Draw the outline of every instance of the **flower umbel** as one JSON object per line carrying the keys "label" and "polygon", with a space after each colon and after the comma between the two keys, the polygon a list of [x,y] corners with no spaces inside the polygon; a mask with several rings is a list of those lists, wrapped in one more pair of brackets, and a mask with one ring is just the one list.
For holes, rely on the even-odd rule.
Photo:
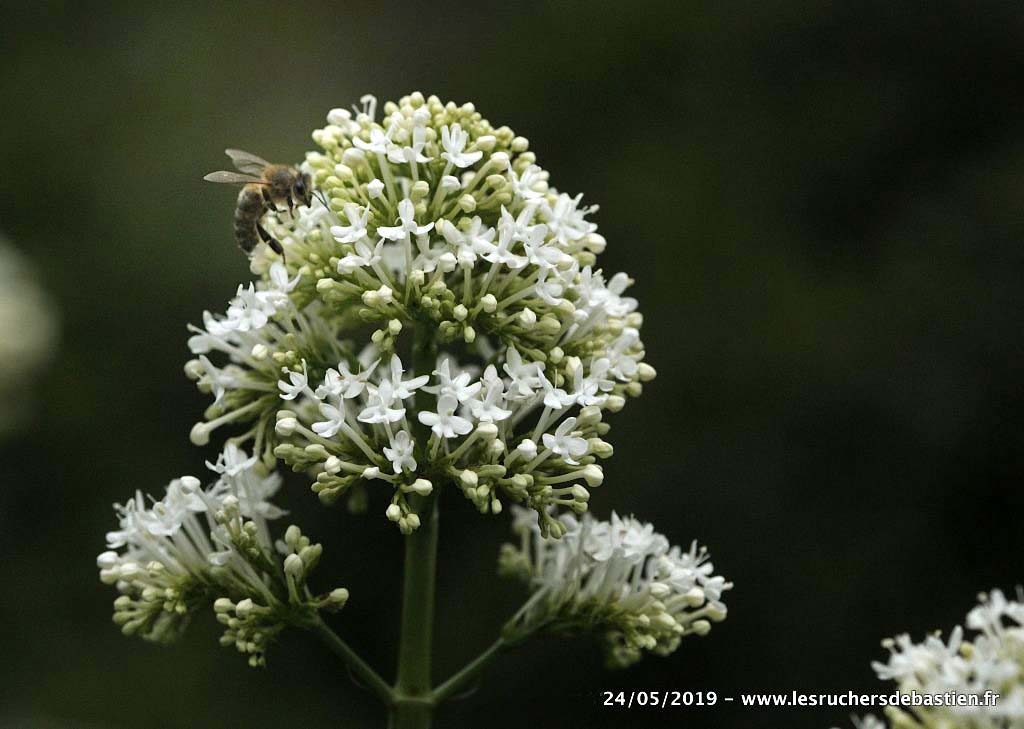
{"label": "flower umbel", "polygon": [[[207,314],[189,343],[196,357],[185,369],[215,400],[193,432],[193,441],[204,444],[214,429],[231,423],[248,425],[237,441],[253,440],[253,449],[269,466],[274,456],[315,478],[313,489],[328,503],[349,492],[361,499],[363,486],[391,488],[388,516],[407,532],[419,522],[415,504],[406,498],[414,482],[453,483],[483,512],[498,513],[506,500],[526,505],[539,513],[542,533],[558,536],[563,527],[548,507],[565,507],[579,514],[586,510],[586,489],[602,482],[599,460],[611,454],[604,413],[617,411],[656,374],[644,359],[637,302],[623,294],[631,282],[623,273],[607,277],[595,264],[606,243],[586,217],[597,209],[550,186],[526,139],[483,119],[471,104],[458,105],[414,94],[384,106],[384,117],[377,121],[372,97],[356,115],[339,108],[328,113],[328,125],[312,135],[323,151],[308,153],[304,164],[323,202],[266,217],[263,224],[284,247],[286,264],[261,247],[251,264],[259,279],[239,288],[224,317]],[[410,332],[438,359],[434,368],[411,370]]]}
{"label": "flower umbel", "polygon": [[565,527],[561,540],[546,539],[539,530],[536,515],[516,507],[514,529],[520,537],[519,545],[505,544],[498,563],[502,573],[528,581],[534,594],[507,630],[510,640],[542,630],[576,633],[592,631],[601,634],[609,667],[625,667],[641,659],[646,651],[665,656],[675,651],[684,636],[708,634],[711,624],[725,619],[727,612],[721,595],[733,585],[714,573],[705,549],[693,542],[687,551],[673,545],[651,525],[630,517],[623,518],[613,513],[610,521],[598,521],[587,513],[580,521],[567,514],[560,518]]}
{"label": "flower umbel", "polygon": [[264,651],[269,641],[287,626],[308,623],[320,609],[338,610],[348,597],[344,588],[314,597],[306,583],[322,552],[320,544],[312,544],[294,524],[286,530],[284,540],[273,545],[267,522],[285,513],[268,501],[282,483],[279,474],[264,474],[255,459],[230,444],[211,468],[221,477],[205,490],[198,479],[188,476],[171,481],[162,499],[149,502],[140,491],[124,505],[116,505],[120,528],[107,534],[108,550],[97,557],[102,582],[115,585],[121,595],[114,601],[114,620],[128,636],[137,634],[151,641],[168,642],[179,637],[196,611],[212,604],[226,629],[222,642],[248,655],[251,666],[264,665]]}

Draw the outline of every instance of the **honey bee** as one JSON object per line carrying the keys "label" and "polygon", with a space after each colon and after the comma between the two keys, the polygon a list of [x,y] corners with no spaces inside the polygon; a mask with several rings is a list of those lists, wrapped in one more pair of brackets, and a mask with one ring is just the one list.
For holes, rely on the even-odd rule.
{"label": "honey bee", "polygon": [[260,239],[274,251],[284,258],[284,250],[280,242],[273,238],[260,223],[267,211],[282,212],[281,206],[291,214],[297,205],[311,206],[313,196],[313,185],[309,175],[301,172],[293,165],[273,164],[253,154],[238,149],[226,149],[226,153],[240,172],[218,171],[207,174],[203,179],[209,182],[244,185],[238,196],[234,216],[234,231],[237,244],[247,255],[251,254]]}

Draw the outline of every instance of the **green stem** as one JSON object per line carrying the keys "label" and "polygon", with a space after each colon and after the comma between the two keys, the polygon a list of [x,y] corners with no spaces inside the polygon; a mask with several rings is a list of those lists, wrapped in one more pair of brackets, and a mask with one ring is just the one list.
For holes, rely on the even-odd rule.
{"label": "green stem", "polygon": [[311,630],[337,655],[345,662],[355,676],[361,680],[385,705],[392,705],[394,700],[392,689],[380,676],[375,670],[371,667],[321,619],[319,617],[311,624]]}
{"label": "green stem", "polygon": [[432,723],[433,705],[428,699],[408,698],[399,698],[392,707],[388,727],[392,729],[429,729]]}
{"label": "green stem", "polygon": [[503,650],[508,647],[508,643],[502,638],[498,638],[490,647],[433,691],[432,698],[435,704],[439,704],[457,693],[464,688]]}
{"label": "green stem", "polygon": [[[433,705],[430,695],[432,686],[431,667],[435,596],[436,558],[439,520],[437,492],[428,496],[410,499],[420,519],[420,527],[405,537],[405,558],[402,617],[397,676],[391,718],[392,729],[430,729]],[[413,369],[416,376],[432,374],[436,363],[433,325],[418,321],[415,326],[413,350]],[[421,389],[416,394],[415,403],[418,413],[434,408],[434,397]],[[430,432],[417,421],[414,425],[416,441],[425,447]],[[425,466],[429,466],[425,451],[421,455]]]}
{"label": "green stem", "polygon": [[435,586],[435,570],[438,526],[437,499],[435,494],[422,499],[421,526],[405,538],[405,569],[403,593],[402,619],[396,691],[407,697],[425,697],[431,689],[431,659]]}

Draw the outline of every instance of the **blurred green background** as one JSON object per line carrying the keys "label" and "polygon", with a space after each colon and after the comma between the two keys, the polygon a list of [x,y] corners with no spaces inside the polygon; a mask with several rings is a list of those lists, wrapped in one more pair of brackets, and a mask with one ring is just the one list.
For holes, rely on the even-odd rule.
{"label": "blurred green background", "polygon": [[[3,73],[0,77],[0,227],[32,262],[61,312],[61,349],[37,382],[36,417],[0,443],[0,727],[381,727],[378,707],[310,637],[293,634],[271,653],[269,669],[253,672],[235,652],[217,648],[215,622],[204,616],[181,644],[166,649],[123,638],[109,621],[113,591],[97,582],[94,560],[114,519],[110,506],[136,489],[159,490],[171,476],[200,472],[213,451],[191,448],[186,434],[206,403],[184,377],[186,323],[222,306],[248,271],[230,236],[233,193],[200,182],[202,174],[223,165],[225,146],[240,146],[276,160],[299,160],[329,107],[350,105],[368,91],[386,100],[416,89],[476,105],[487,117],[528,137],[556,186],[602,206],[596,218],[609,242],[602,266],[634,275],[656,381],[613,422],[614,456],[592,506],[602,516],[615,509],[651,519],[676,542],[707,542],[721,572],[735,581],[728,620],[667,659],[652,658],[625,673],[605,674],[593,644],[568,641],[530,644],[491,669],[476,693],[442,710],[440,727],[590,726],[815,727],[847,724],[847,709],[745,711],[738,706],[645,713],[601,707],[601,689],[869,691],[881,688],[869,666],[884,635],[948,628],[963,617],[978,590],[1024,581],[1023,441],[1024,13],[1019,3],[413,3],[399,3],[0,3]],[[392,672],[400,575],[400,537],[384,520],[323,510],[298,478],[285,497],[305,530],[323,540],[330,560],[318,573],[350,587],[353,599],[334,625],[376,665]],[[485,646],[521,596],[492,572],[507,520],[482,518],[452,498],[442,534],[437,672],[445,675]]]}

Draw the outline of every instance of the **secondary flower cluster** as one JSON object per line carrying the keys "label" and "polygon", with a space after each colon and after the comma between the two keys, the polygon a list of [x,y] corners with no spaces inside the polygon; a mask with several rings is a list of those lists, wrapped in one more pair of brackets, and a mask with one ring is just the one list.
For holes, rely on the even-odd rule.
{"label": "secondary flower cluster", "polygon": [[595,631],[601,633],[609,667],[625,667],[639,660],[646,651],[665,656],[676,650],[682,637],[692,634],[706,635],[714,623],[725,619],[727,612],[721,595],[733,585],[715,573],[705,549],[695,542],[685,551],[654,530],[653,524],[613,514],[610,521],[598,521],[587,513],[580,521],[571,515],[562,515],[563,535],[559,541],[544,537],[539,529],[536,514],[516,507],[513,530],[519,535],[519,545],[504,544],[498,564],[502,574],[518,577],[529,583],[534,593],[507,630],[507,638],[514,640],[540,630],[574,632]]}
{"label": "secondary flower cluster", "polygon": [[645,362],[636,301],[623,295],[630,279],[621,273],[608,278],[593,265],[606,243],[586,216],[595,209],[550,187],[526,140],[505,127],[494,128],[469,104],[460,106],[415,94],[384,106],[384,119],[376,121],[376,100],[367,96],[357,114],[336,108],[314,138],[324,151],[308,154],[304,167],[313,178],[318,201],[289,213],[270,213],[263,224],[286,250],[283,262],[261,245],[251,265],[260,279],[240,288],[223,317],[206,313],[189,344],[196,357],[185,369],[215,400],[193,432],[193,441],[205,444],[215,428],[230,423],[248,426],[237,442],[253,439],[255,452],[269,465],[274,456],[315,475],[317,492],[328,501],[365,482],[388,482],[394,487],[388,514],[405,532],[415,528],[419,519],[408,493],[428,491],[441,478],[455,483],[483,511],[500,511],[502,495],[541,513],[541,530],[557,535],[561,523],[547,515],[551,504],[586,510],[585,486],[601,483],[601,471],[593,461],[610,453],[600,410],[618,411],[656,372]]}
{"label": "secondary flower cluster", "polygon": [[[962,627],[956,626],[945,641],[936,633],[915,644],[906,633],[883,642],[890,652],[887,663],[875,662],[871,665],[881,680],[894,680],[900,693],[973,695],[978,698],[977,706],[950,706],[888,707],[885,712],[893,726],[908,729],[1021,729],[1024,725],[1024,595],[1009,601],[1001,591],[993,590],[990,594],[981,596],[979,604],[968,613],[965,624],[975,635],[966,638]],[[884,729],[884,723],[876,717],[865,717],[860,724],[865,728]]]}
{"label": "secondary flower cluster", "polygon": [[308,624],[320,609],[339,610],[348,598],[348,591],[342,588],[314,597],[306,583],[322,552],[320,544],[312,544],[295,525],[288,527],[283,541],[273,544],[267,522],[285,513],[267,500],[278,490],[282,479],[276,474],[265,475],[255,458],[229,444],[215,464],[208,464],[220,477],[205,490],[198,479],[188,476],[171,481],[162,499],[149,503],[139,490],[127,504],[115,506],[119,521],[119,528],[106,534],[108,550],[97,557],[102,582],[116,586],[120,595],[114,602],[114,620],[126,635],[140,635],[148,640],[167,642],[179,637],[196,611],[212,604],[226,630],[221,642],[249,655],[250,666],[263,665],[265,647],[285,626]]}

